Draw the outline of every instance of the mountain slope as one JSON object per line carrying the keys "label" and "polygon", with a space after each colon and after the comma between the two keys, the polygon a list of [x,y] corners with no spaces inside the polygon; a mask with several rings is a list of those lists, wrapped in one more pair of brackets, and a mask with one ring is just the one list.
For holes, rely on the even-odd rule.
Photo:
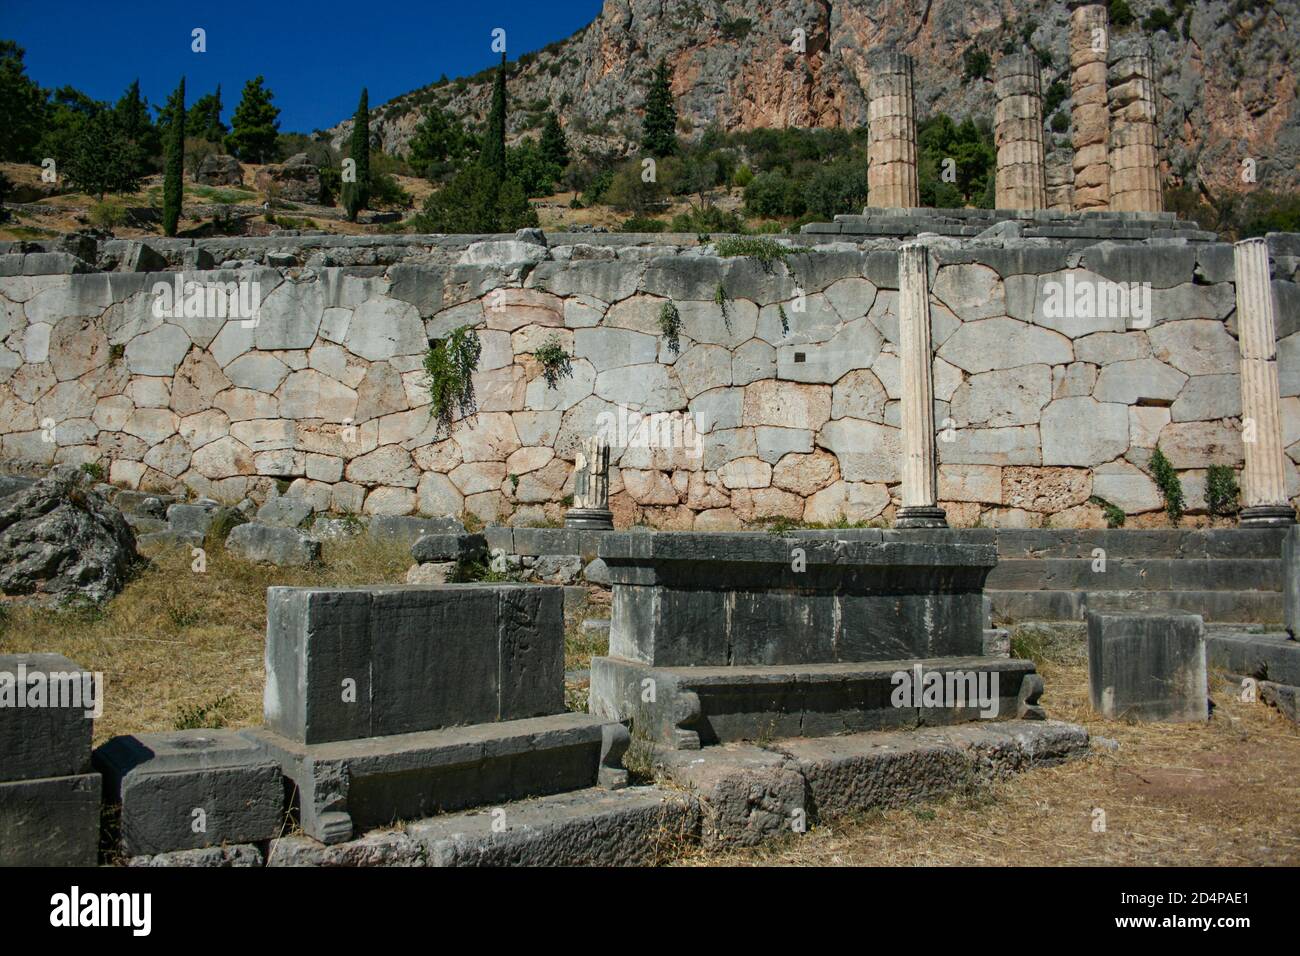
{"label": "mountain slope", "polygon": [[[641,109],[653,67],[661,56],[669,62],[683,134],[690,135],[714,125],[726,130],[792,126],[857,126],[866,122],[866,52],[879,44],[895,44],[915,58],[917,117],[936,111],[992,119],[994,102],[991,78],[964,80],[962,67],[965,51],[975,45],[997,62],[1004,49],[1022,49],[1025,36],[1044,59],[1043,89],[1059,79],[1068,91],[1067,6],[1063,0],[775,0],[760,17],[752,3],[733,0],[608,0],[596,20],[573,36],[518,60],[511,75],[511,136],[536,135],[547,102],[557,107],[571,141],[580,151],[630,151],[639,135]],[[1141,32],[1152,40],[1157,68],[1164,158],[1172,175],[1218,191],[1241,189],[1241,159],[1254,159],[1260,188],[1300,188],[1300,95],[1295,37],[1300,29],[1300,0],[1215,0],[1183,3],[1191,22],[1176,18],[1166,31],[1142,27],[1141,20],[1164,3],[1130,0],[1138,22],[1112,31],[1117,38]],[[383,150],[403,154],[425,105],[433,101],[472,124],[484,121],[490,92],[490,73],[414,91],[378,108],[371,125]],[[1048,135],[1049,152],[1068,149],[1067,131]],[[796,27],[806,32],[806,54],[790,50]],[[329,132],[336,146],[345,141],[351,124],[347,121]]]}

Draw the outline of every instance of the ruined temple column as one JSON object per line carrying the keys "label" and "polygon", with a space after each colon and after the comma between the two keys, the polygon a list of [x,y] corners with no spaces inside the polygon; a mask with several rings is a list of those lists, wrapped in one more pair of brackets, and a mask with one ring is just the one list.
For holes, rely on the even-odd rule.
{"label": "ruined temple column", "polygon": [[1073,103],[1071,118],[1073,130],[1074,210],[1108,210],[1110,179],[1108,156],[1108,134],[1109,124],[1107,70],[1109,32],[1107,8],[1104,4],[1087,3],[1074,6],[1069,25],[1069,46]]}
{"label": "ruined temple column", "polygon": [[1109,55],[1109,123],[1110,209],[1122,211],[1163,212],[1153,60],[1149,43],[1143,38],[1119,40],[1112,44]]}
{"label": "ruined temple column", "polygon": [[895,526],[901,528],[941,528],[947,526],[945,511],[937,506],[937,481],[933,389],[933,364],[929,300],[928,249],[924,243],[908,242],[900,247],[898,266],[899,290],[899,355],[901,374],[901,424],[903,452],[901,493],[902,503],[895,519]]}
{"label": "ruined temple column", "polygon": [[1039,65],[1035,56],[1028,54],[1005,56],[997,65],[995,85],[995,132],[997,152],[996,191],[996,208],[1038,210],[1047,206]]}
{"label": "ruined temple column", "polygon": [[1243,507],[1239,519],[1242,526],[1290,525],[1295,522],[1295,513],[1287,500],[1284,457],[1279,409],[1279,387],[1276,358],[1275,320],[1268,249],[1265,239],[1255,238],[1236,243],[1234,249],[1242,408],[1243,443],[1245,458],[1242,486]]}
{"label": "ruined temple column", "polygon": [[875,208],[918,207],[917,162],[912,70],[912,61],[909,56],[888,50],[875,50],[868,56],[869,79],[868,205]]}
{"label": "ruined temple column", "polygon": [[591,530],[613,530],[613,516],[608,506],[610,450],[608,439],[602,435],[595,435],[584,440],[575,457],[573,506],[565,514],[565,526]]}

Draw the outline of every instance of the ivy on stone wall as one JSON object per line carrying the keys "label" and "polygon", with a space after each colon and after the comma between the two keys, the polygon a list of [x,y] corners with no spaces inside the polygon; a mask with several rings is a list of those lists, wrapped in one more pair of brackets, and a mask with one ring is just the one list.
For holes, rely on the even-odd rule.
{"label": "ivy on stone wall", "polygon": [[552,389],[556,387],[561,379],[571,377],[572,373],[571,357],[565,350],[561,341],[557,335],[552,335],[546,341],[534,354],[535,359],[541,364],[543,375],[548,385]]}

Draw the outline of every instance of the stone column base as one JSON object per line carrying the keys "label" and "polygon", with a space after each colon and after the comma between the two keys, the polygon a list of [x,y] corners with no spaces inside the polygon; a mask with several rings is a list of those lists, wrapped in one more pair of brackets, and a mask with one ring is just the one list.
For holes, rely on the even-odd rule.
{"label": "stone column base", "polygon": [[582,509],[574,508],[566,512],[564,522],[565,527],[587,530],[614,530],[612,511],[606,509]]}
{"label": "stone column base", "polygon": [[1258,505],[1245,508],[1239,513],[1239,525],[1243,527],[1271,527],[1288,526],[1296,523],[1296,516],[1295,511],[1290,505]]}
{"label": "stone column base", "polygon": [[942,508],[934,506],[907,506],[899,508],[893,525],[897,528],[947,528],[946,513]]}

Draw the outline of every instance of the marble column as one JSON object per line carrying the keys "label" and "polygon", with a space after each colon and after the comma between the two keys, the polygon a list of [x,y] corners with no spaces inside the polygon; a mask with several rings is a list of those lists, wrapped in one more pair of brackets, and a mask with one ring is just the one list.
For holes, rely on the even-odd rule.
{"label": "marble column", "polygon": [[1109,36],[1108,14],[1105,4],[1085,3],[1074,7],[1069,24],[1069,48],[1073,104],[1071,113],[1074,153],[1073,161],[1074,179],[1073,202],[1076,211],[1109,209],[1110,172],[1108,159],[1109,121],[1107,71]]}
{"label": "marble column", "polygon": [[593,530],[612,530],[614,517],[608,507],[610,450],[607,438],[601,434],[585,439],[575,458],[573,507],[565,514],[565,526]]}
{"label": "marble column", "polygon": [[1018,54],[1004,57],[998,64],[995,75],[995,139],[997,150],[996,191],[996,207],[1000,209],[1042,210],[1047,207],[1040,80],[1038,60],[1033,54]]}
{"label": "marble column", "polygon": [[888,50],[875,50],[867,57],[870,76],[868,87],[868,206],[875,208],[911,208],[919,205],[915,119],[913,93],[913,65],[909,56]]}
{"label": "marble column", "polygon": [[1236,243],[1234,249],[1242,411],[1243,443],[1245,458],[1242,486],[1243,509],[1239,519],[1242,526],[1290,525],[1295,522],[1295,513],[1288,500],[1286,490],[1286,464],[1280,421],[1274,309],[1268,248],[1265,239],[1255,238]]}
{"label": "marble column", "polygon": [[895,520],[895,526],[901,528],[941,528],[947,526],[945,511],[937,505],[937,482],[933,385],[933,362],[929,299],[928,251],[924,243],[910,242],[901,245],[898,263],[899,293],[899,351],[902,398],[901,402],[902,462],[901,506]]}
{"label": "marble column", "polygon": [[1154,69],[1150,45],[1144,38],[1116,40],[1111,46],[1109,57],[1109,85],[1108,99],[1110,118],[1108,161],[1110,169],[1110,209],[1119,211],[1163,212],[1162,179],[1159,160]]}

